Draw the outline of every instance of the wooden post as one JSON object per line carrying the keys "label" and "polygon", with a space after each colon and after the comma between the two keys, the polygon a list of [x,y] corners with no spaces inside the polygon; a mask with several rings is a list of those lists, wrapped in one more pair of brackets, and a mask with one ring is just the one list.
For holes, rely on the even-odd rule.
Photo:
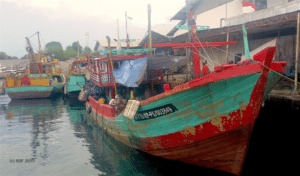
{"label": "wooden post", "polygon": [[[229,63],[228,56],[229,45],[227,45],[226,48],[226,59],[227,63]],[[227,32],[227,43],[229,40],[229,29]]]}
{"label": "wooden post", "polygon": [[298,13],[297,24],[297,28],[296,43],[296,49],[295,64],[295,85],[293,93],[295,95],[297,94],[297,90],[298,74],[298,64],[299,48],[299,20],[300,22],[299,11]]}
{"label": "wooden post", "polygon": [[152,56],[152,40],[151,25],[151,6],[152,5],[148,4],[148,28],[149,42],[149,48],[150,56]]}
{"label": "wooden post", "polygon": [[77,58],[79,58],[79,41],[77,41],[77,47],[78,53],[77,54]]}
{"label": "wooden post", "polygon": [[[108,43],[109,56],[111,65],[111,74],[113,69],[114,71],[114,68],[112,58],[110,46],[110,38],[107,36],[106,36]],[[117,89],[116,85],[115,78],[113,78],[115,91],[115,95],[119,94],[117,93]]]}
{"label": "wooden post", "polygon": [[[187,20],[186,18],[188,29],[188,40],[190,40],[186,43],[191,42],[191,34],[189,20],[189,11],[190,9],[189,0],[186,0],[186,16]],[[191,65],[191,57],[192,57],[190,53],[191,53],[191,49],[187,49],[188,62],[187,65],[187,80],[190,81]]]}

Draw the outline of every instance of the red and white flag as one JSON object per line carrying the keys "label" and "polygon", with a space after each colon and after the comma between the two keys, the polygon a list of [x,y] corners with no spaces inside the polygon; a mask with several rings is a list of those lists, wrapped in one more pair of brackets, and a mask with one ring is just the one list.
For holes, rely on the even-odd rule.
{"label": "red and white flag", "polygon": [[129,35],[127,34],[126,42],[127,44],[127,49],[130,49],[129,39]]}
{"label": "red and white flag", "polygon": [[250,13],[255,12],[256,8],[256,5],[253,3],[246,1],[242,1],[243,11],[243,13]]}

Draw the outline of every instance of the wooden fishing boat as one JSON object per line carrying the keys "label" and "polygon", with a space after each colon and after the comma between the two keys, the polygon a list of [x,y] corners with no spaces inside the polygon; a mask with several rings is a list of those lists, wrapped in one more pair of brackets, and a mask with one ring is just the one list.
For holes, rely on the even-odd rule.
{"label": "wooden fishing boat", "polygon": [[78,97],[78,95],[82,88],[85,84],[86,83],[86,79],[85,77],[86,73],[87,59],[85,58],[77,58],[73,63],[69,65],[68,70],[67,78],[67,82],[64,88],[64,94],[66,94],[69,96],[73,96]]}
{"label": "wooden fishing boat", "polygon": [[[171,160],[176,160],[195,165],[202,166],[240,175],[244,164],[253,127],[262,105],[268,94],[274,87],[280,78],[279,73],[285,73],[286,62],[272,62],[277,46],[266,47],[254,55],[250,57],[246,31],[243,25],[246,59],[236,64],[224,64],[214,67],[213,73],[203,73],[200,67],[200,58],[199,49],[213,46],[218,47],[222,45],[234,44],[237,42],[197,42],[196,25],[191,25],[193,41],[189,43],[179,43],[153,44],[157,47],[173,47],[173,49],[186,48],[192,48],[193,56],[193,71],[194,79],[177,85],[170,86],[160,74],[156,74],[157,80],[163,88],[158,94],[150,94],[142,98],[131,98],[124,109],[120,108],[123,101],[119,101],[117,105],[104,104],[97,96],[89,96],[86,102],[86,113],[98,126],[102,128],[111,136],[126,145],[149,154]],[[116,95],[120,81],[115,81],[119,78],[114,69],[114,62],[142,58],[142,56],[133,58],[128,56],[124,57],[89,60],[88,71],[91,76],[91,81],[102,89],[109,98],[114,98],[114,91]],[[153,79],[151,83],[153,89]]]}
{"label": "wooden fishing boat", "polygon": [[65,78],[63,74],[62,75],[62,70],[60,65],[57,59],[50,61],[45,57],[43,59],[41,56],[41,50],[39,54],[39,58],[37,58],[33,52],[30,42],[28,38],[26,38],[29,46],[25,49],[30,53],[31,58],[28,65],[25,73],[21,73],[11,74],[7,75],[4,84],[5,91],[11,99],[28,99],[43,98],[47,98],[55,95],[59,93],[62,93],[65,82]]}
{"label": "wooden fishing boat", "polygon": [[141,101],[135,115],[127,117],[124,113],[116,114],[114,107],[104,104],[99,103],[91,97],[86,103],[86,107],[88,114],[99,126],[104,128],[111,136],[129,146],[156,156],[172,160],[178,160],[183,162],[212,168],[240,175],[247,151],[252,130],[256,119],[259,113],[265,94],[271,90],[278,77],[276,72],[270,72],[269,68],[279,72],[284,73],[285,62],[275,62],[271,63],[275,52],[275,47],[269,47],[254,56],[254,61],[263,61],[261,62],[251,63],[247,61],[239,65],[224,65],[215,67],[215,72],[189,82],[177,86],[171,90],[165,89],[165,92],[145,100]]}

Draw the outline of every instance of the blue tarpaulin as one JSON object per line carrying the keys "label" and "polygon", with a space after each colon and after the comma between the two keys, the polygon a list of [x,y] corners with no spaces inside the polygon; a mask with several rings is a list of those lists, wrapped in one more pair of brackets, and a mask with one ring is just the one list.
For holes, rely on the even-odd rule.
{"label": "blue tarpaulin", "polygon": [[123,61],[118,69],[114,69],[112,72],[115,79],[117,83],[121,84],[128,87],[138,87],[138,86],[142,81],[144,77],[146,71],[147,65],[147,57],[143,58],[141,58],[133,60],[125,60]]}

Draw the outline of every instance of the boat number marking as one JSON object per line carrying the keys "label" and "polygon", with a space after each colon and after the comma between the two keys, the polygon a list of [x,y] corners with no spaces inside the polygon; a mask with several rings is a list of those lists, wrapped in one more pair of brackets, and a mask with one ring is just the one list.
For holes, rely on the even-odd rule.
{"label": "boat number marking", "polygon": [[155,108],[144,111],[139,111],[136,113],[135,120],[137,121],[150,119],[158,117],[172,113],[179,110],[172,104],[169,104]]}

